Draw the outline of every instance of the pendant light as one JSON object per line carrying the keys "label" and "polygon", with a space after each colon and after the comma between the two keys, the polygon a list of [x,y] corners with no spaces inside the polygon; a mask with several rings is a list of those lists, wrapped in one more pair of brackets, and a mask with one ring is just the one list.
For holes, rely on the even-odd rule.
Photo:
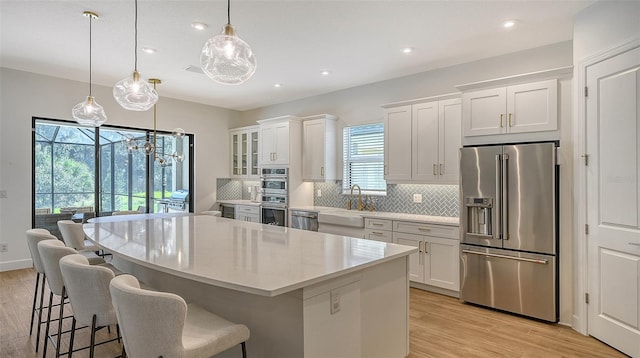
{"label": "pendant light", "polygon": [[[164,167],[172,165],[172,161],[181,162],[184,160],[184,156],[177,153],[177,151],[170,155],[163,153],[159,153],[157,146],[157,101],[153,106],[153,143],[146,142],[143,147],[145,154],[149,155],[153,154],[155,162]],[[180,128],[174,129],[172,134],[174,138],[181,138],[185,135],[184,130]],[[149,81],[153,86],[154,91],[156,90],[156,86],[162,83],[160,79],[150,78]]]}
{"label": "pendant light", "polygon": [[256,67],[256,60],[253,52],[250,46],[236,35],[234,29],[230,23],[230,0],[228,0],[227,23],[223,28],[222,33],[211,38],[205,43],[202,49],[200,59],[201,67],[204,73],[216,82],[221,84],[236,85],[241,84],[248,80],[255,73]]}
{"label": "pendant light", "polygon": [[107,119],[106,114],[102,106],[97,103],[92,95],[92,52],[91,54],[92,46],[92,20],[99,17],[97,13],[90,11],[84,11],[83,15],[89,18],[89,95],[86,100],[73,107],[72,112],[72,116],[80,125],[98,127],[105,123]]}
{"label": "pendant light", "polygon": [[137,34],[138,12],[137,0],[135,0],[135,20],[134,65],[134,70],[133,75],[120,81],[114,86],[113,91],[114,98],[124,109],[138,111],[145,111],[151,108],[158,100],[158,96],[156,92],[150,84],[145,79],[141,77],[137,69]]}

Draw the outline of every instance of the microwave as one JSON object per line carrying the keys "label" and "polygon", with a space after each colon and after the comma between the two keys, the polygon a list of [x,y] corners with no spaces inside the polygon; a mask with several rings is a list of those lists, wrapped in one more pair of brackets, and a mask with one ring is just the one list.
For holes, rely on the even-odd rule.
{"label": "microwave", "polygon": [[262,194],[265,195],[275,194],[276,195],[282,195],[286,196],[288,193],[288,168],[263,168],[261,178],[261,186]]}

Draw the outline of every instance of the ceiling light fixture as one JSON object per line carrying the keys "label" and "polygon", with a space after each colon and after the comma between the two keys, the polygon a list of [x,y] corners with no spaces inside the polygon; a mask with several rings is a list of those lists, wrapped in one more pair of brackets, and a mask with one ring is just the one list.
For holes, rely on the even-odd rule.
{"label": "ceiling light fixture", "polygon": [[157,50],[153,48],[147,47],[143,47],[142,50],[143,51],[146,53],[151,54],[153,54],[157,52]]}
{"label": "ceiling light fixture", "polygon": [[[181,162],[184,160],[184,155],[179,154],[177,150],[171,155],[159,152],[157,145],[157,101],[153,106],[153,143],[146,141],[141,147],[135,138],[131,136],[125,137],[125,143],[130,151],[143,150],[146,155],[150,155],[153,154],[153,160],[163,167],[172,165],[172,161]],[[177,139],[184,137],[185,133],[182,128],[175,128],[172,132],[172,136]],[[148,80],[153,86],[154,92],[156,89],[156,85],[161,83],[161,79],[152,78]],[[177,149],[177,141],[175,146]]]}
{"label": "ceiling light fixture", "polygon": [[137,29],[138,11],[137,0],[135,0],[135,23],[134,28],[135,34],[134,47],[134,70],[133,75],[120,81],[114,86],[113,91],[114,98],[124,109],[138,111],[145,111],[151,108],[158,100],[158,96],[156,92],[145,79],[141,77],[137,69]]}
{"label": "ceiling light fixture", "polygon": [[407,47],[402,50],[403,52],[403,53],[407,54],[412,52],[414,50],[410,47]]}
{"label": "ceiling light fixture", "polygon": [[327,70],[324,70],[320,73],[324,76],[327,76],[331,73]]}
{"label": "ceiling light fixture", "polygon": [[200,22],[192,22],[191,25],[191,27],[197,30],[201,30],[199,31],[205,30],[208,26],[207,24]]}
{"label": "ceiling light fixture", "polygon": [[201,67],[205,74],[217,83],[231,85],[238,85],[243,83],[249,79],[255,72],[257,64],[254,54],[250,46],[236,35],[234,29],[230,23],[230,0],[228,0],[227,23],[223,28],[222,33],[211,38],[204,44],[201,52],[200,61]]}
{"label": "ceiling light fixture", "polygon": [[275,83],[274,86],[275,88],[279,88],[282,87],[282,84],[278,83]]}
{"label": "ceiling light fixture", "polygon": [[503,27],[508,28],[513,28],[516,24],[517,21],[515,20],[508,20],[503,23]]}
{"label": "ceiling light fixture", "polygon": [[105,123],[107,119],[106,114],[102,106],[97,103],[92,95],[92,20],[99,17],[97,13],[90,11],[84,11],[83,15],[89,18],[89,95],[86,100],[73,107],[72,112],[72,116],[80,125],[98,127]]}

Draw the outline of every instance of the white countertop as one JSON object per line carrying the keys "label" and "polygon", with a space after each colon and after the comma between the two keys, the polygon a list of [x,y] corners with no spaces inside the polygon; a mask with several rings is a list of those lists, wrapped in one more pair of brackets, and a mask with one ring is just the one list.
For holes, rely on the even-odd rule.
{"label": "white countertop", "polygon": [[372,218],[409,221],[413,222],[444,225],[453,226],[459,226],[459,218],[455,217],[432,216],[424,215],[389,212],[349,210],[334,207],[312,206],[298,206],[296,207],[291,207],[290,210],[298,210],[320,212],[339,212],[349,213],[349,215],[359,215],[365,218]]}
{"label": "white countertop", "polygon": [[241,205],[244,205],[257,206],[261,205],[261,201],[242,200],[218,200],[217,202],[221,204]]}
{"label": "white countertop", "polygon": [[275,296],[417,252],[416,248],[407,246],[260,224],[205,215],[184,214],[180,215],[151,214],[99,217],[84,225],[85,234],[95,243],[119,257],[157,270],[217,286],[264,296]]}

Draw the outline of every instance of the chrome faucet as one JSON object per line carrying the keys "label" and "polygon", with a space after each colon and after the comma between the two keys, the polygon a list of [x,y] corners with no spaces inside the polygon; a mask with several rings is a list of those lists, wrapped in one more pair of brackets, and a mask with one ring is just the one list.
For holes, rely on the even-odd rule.
{"label": "chrome faucet", "polygon": [[351,202],[353,195],[354,188],[356,188],[357,186],[358,191],[357,206],[357,210],[360,211],[364,210],[364,206],[362,202],[361,195],[361,189],[359,185],[355,184],[351,186],[350,195],[349,199],[347,203],[347,210],[351,210]]}

